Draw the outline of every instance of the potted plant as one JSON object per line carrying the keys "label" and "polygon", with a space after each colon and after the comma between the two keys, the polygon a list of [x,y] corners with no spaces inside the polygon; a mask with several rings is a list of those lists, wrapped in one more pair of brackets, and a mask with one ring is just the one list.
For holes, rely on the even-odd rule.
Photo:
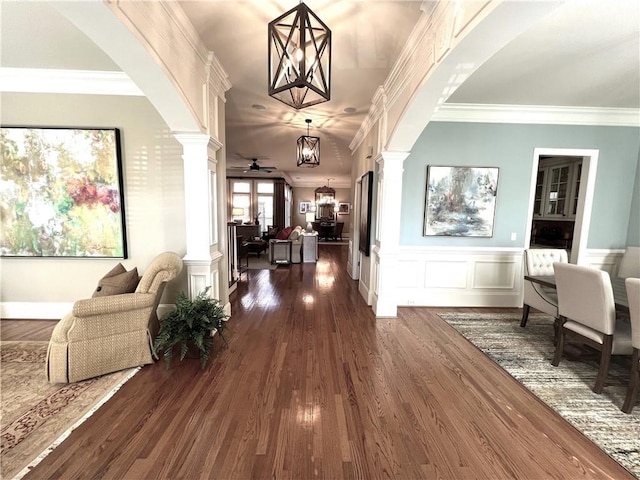
{"label": "potted plant", "polygon": [[225,321],[228,317],[219,301],[208,296],[209,286],[199,294],[191,301],[184,292],[179,292],[176,297],[175,308],[162,317],[159,331],[153,343],[153,356],[158,359],[157,352],[161,350],[168,370],[172,361],[174,347],[180,347],[180,360],[182,361],[191,348],[199,354],[203,370],[208,360],[213,343],[212,332],[217,331],[221,336],[225,343],[227,343],[223,333],[225,326]]}

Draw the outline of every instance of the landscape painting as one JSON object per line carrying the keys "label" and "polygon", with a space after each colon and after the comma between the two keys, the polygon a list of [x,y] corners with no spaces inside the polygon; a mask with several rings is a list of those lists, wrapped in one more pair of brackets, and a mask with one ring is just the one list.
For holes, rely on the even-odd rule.
{"label": "landscape painting", "polygon": [[0,189],[0,255],[4,257],[104,257],[127,258],[119,130],[114,128],[100,129],[64,128],[0,127],[0,147],[2,154]]}
{"label": "landscape painting", "polygon": [[498,168],[488,167],[428,166],[425,208],[424,231],[424,236],[493,237],[493,231],[496,202],[498,175]]}

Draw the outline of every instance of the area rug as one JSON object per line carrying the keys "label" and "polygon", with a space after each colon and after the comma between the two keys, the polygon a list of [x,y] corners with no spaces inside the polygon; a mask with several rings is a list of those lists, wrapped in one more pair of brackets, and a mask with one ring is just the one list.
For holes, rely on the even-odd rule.
{"label": "area rug", "polygon": [[0,436],[0,479],[21,478],[58,445],[79,425],[105,402],[130,378],[137,372],[139,368],[130,369],[72,384],[49,384],[46,379],[45,370],[45,362],[48,342],[24,341],[1,341],[0,346],[0,377],[2,394]]}
{"label": "area rug", "polygon": [[[265,269],[274,270],[277,268],[278,264],[271,264],[267,255],[266,254],[259,257],[249,256],[248,261],[248,269],[253,270],[261,270]],[[244,267],[244,262],[242,266]]]}
{"label": "area rug", "polygon": [[598,367],[597,355],[584,355],[573,361],[564,356],[557,368],[550,364],[554,354],[552,317],[540,314],[530,315],[526,328],[521,328],[519,314],[470,314],[457,313],[438,315],[540,399],[548,405],[635,476],[640,478],[640,406],[636,406],[630,416],[619,410],[623,403],[629,379],[630,369],[624,362],[612,362],[603,394],[595,394],[591,389],[595,383]]}

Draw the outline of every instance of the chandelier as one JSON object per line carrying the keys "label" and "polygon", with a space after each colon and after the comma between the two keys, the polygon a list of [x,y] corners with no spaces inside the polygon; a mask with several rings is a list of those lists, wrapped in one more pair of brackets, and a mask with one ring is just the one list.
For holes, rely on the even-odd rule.
{"label": "chandelier", "polygon": [[318,166],[320,163],[320,141],[319,137],[309,136],[309,126],[312,121],[311,119],[306,119],[307,127],[307,135],[303,135],[298,138],[297,143],[296,157],[297,159],[297,166],[314,167]]}
{"label": "chandelier", "polygon": [[268,73],[269,83],[268,94],[280,101],[296,109],[300,109],[330,100],[331,30],[302,2],[268,24]]}

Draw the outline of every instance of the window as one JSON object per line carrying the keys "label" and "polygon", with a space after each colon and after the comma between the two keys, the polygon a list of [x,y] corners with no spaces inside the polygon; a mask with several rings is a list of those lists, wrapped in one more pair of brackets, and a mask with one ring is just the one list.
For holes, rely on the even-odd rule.
{"label": "window", "polygon": [[[230,195],[229,218],[233,220],[242,220],[243,223],[256,221],[256,216],[261,226],[273,225],[274,207],[274,183],[270,180],[251,180],[229,179],[229,185]],[[243,215],[234,215],[234,209],[243,209]]]}
{"label": "window", "polygon": [[257,210],[259,213],[259,222],[263,225],[273,225],[273,208],[274,204],[273,200],[274,196],[274,186],[273,182],[256,182],[257,198]]}
{"label": "window", "polygon": [[[233,220],[241,220],[243,223],[251,221],[251,183],[248,181],[242,181],[230,180],[231,188],[231,211],[229,217]],[[242,215],[234,215],[234,209],[242,209]]]}

